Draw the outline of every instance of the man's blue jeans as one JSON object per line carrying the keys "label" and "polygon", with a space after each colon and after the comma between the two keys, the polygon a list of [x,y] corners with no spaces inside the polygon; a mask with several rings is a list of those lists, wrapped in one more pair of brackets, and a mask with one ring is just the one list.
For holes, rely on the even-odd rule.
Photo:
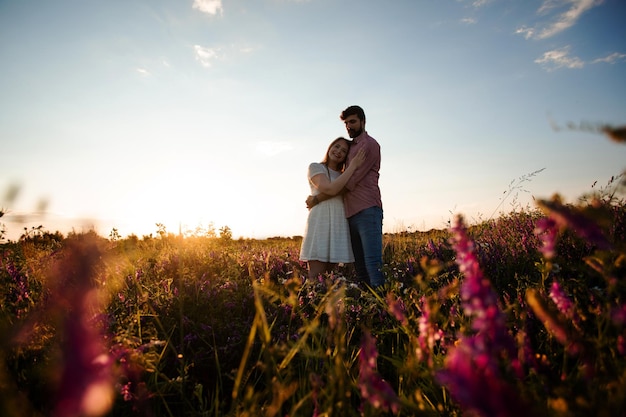
{"label": "man's blue jeans", "polygon": [[385,281],[382,271],[383,262],[382,257],[382,230],[383,212],[380,207],[375,206],[366,209],[348,218],[352,246],[355,259],[355,267],[358,280],[366,283],[373,287],[383,285]]}

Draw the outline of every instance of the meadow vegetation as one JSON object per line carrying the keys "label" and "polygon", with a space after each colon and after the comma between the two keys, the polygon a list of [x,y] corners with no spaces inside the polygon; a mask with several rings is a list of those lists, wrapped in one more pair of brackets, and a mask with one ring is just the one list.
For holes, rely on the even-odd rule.
{"label": "meadow vegetation", "polygon": [[388,284],[375,290],[353,282],[353,271],[347,267],[317,280],[305,280],[304,266],[298,259],[301,239],[233,240],[228,228],[219,236],[175,236],[160,228],[157,236],[122,238],[114,232],[107,239],[92,233],[61,235],[40,230],[0,246],[0,414],[4,416],[342,416],[625,416],[626,402],[626,206],[622,197],[623,175],[571,204],[557,197],[538,201],[535,208],[520,209],[469,225],[462,216],[455,217],[448,229],[384,235],[384,272]]}

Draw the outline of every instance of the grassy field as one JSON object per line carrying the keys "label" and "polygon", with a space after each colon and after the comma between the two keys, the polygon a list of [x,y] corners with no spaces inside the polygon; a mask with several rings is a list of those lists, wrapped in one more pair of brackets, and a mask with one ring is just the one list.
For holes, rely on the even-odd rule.
{"label": "grassy field", "polygon": [[157,237],[103,238],[92,233],[64,235],[40,232],[0,245],[0,414],[4,416],[341,416],[617,416],[626,414],[626,208],[624,201],[606,193],[570,206],[555,199],[539,202],[537,210],[522,210],[469,226],[458,216],[449,229],[384,236],[385,287],[375,290],[353,283],[353,271],[346,267],[314,281],[305,280],[304,265],[298,261],[300,239],[233,240],[229,237],[181,237],[160,233]]}

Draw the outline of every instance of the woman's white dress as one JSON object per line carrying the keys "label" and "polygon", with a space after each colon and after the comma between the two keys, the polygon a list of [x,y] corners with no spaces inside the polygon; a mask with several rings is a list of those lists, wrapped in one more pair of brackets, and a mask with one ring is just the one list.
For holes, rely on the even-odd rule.
{"label": "woman's white dress", "polygon": [[[300,253],[300,260],[307,261],[314,260],[333,263],[354,263],[354,258],[351,245],[348,222],[346,218],[342,196],[338,195],[330,199],[321,202],[310,209]],[[320,194],[311,180],[315,175],[322,174],[330,177],[331,182],[342,174],[329,168],[320,163],[309,164],[308,175],[312,195]]]}

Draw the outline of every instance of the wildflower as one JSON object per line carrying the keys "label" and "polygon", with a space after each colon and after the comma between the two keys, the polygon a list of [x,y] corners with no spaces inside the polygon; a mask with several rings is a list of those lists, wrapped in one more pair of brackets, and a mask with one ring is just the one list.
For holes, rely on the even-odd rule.
{"label": "wildflower", "polygon": [[441,246],[435,244],[435,243],[432,239],[428,239],[427,245],[428,249],[428,250],[433,258],[438,259],[442,259],[443,257],[443,252]]}
{"label": "wildflower", "polygon": [[539,320],[543,322],[547,330],[562,344],[567,345],[569,342],[568,334],[566,329],[563,324],[559,321],[557,316],[551,312],[542,298],[538,295],[537,291],[531,289],[526,292],[526,298],[529,305]]}
{"label": "wildflower", "polygon": [[461,338],[446,358],[444,368],[436,374],[436,379],[450,390],[451,394],[464,410],[484,416],[501,416],[528,415],[528,407],[518,396],[515,387],[508,382],[500,369],[503,359],[507,359],[512,370],[521,376],[521,370],[514,343],[506,328],[504,317],[497,304],[497,298],[488,281],[483,275],[477,260],[473,242],[468,238],[462,217],[459,216],[452,230],[453,234],[452,242],[457,255],[456,261],[464,277],[460,290],[462,307],[465,313],[472,318],[472,328],[476,333],[468,337]]}
{"label": "wildflower", "polygon": [[443,339],[443,331],[435,325],[431,324],[430,319],[430,308],[424,295],[420,300],[420,305],[422,314],[418,319],[418,327],[419,331],[418,342],[418,346],[416,350],[416,355],[419,360],[423,360],[428,359],[429,365],[432,365],[432,358],[430,354],[433,350],[437,342]]}
{"label": "wildflower", "polygon": [[405,315],[406,308],[403,301],[399,297],[395,297],[390,291],[387,296],[387,302],[389,309],[390,313],[404,326],[408,325],[408,321]]}
{"label": "wildflower", "polygon": [[552,201],[539,200],[538,204],[548,215],[555,225],[562,229],[569,227],[581,237],[585,239],[592,244],[596,245],[597,249],[606,250],[611,249],[612,245],[607,239],[598,225],[582,214],[562,204],[557,198]]}
{"label": "wildflower", "polygon": [[[114,380],[112,370],[113,361],[104,345],[100,327],[94,325],[94,311],[99,311],[100,305],[94,277],[96,263],[100,258],[100,252],[92,241],[76,241],[69,244],[69,253],[59,264],[53,280],[59,285],[54,291],[57,306],[63,315],[61,327],[65,335],[62,347],[62,362],[60,383],[53,415],[66,417],[79,416],[101,416],[108,413],[113,404],[114,390]],[[69,314],[64,310],[65,306],[76,306]]]}
{"label": "wildflower", "polygon": [[529,415],[527,406],[520,400],[514,387],[503,380],[494,369],[486,368],[481,368],[481,365],[490,365],[490,360],[484,355],[476,355],[476,352],[482,350],[477,344],[477,338],[462,339],[457,347],[450,352],[446,358],[445,368],[437,373],[436,378],[438,382],[446,386],[458,403],[471,415],[488,416],[525,416]]}
{"label": "wildflower", "polygon": [[577,314],[575,310],[575,306],[573,302],[564,291],[559,283],[555,280],[551,285],[549,294],[551,298],[559,310],[563,315],[571,320],[576,324],[580,322],[580,318]]}
{"label": "wildflower", "polygon": [[552,259],[556,254],[556,243],[558,232],[558,228],[555,221],[550,218],[542,218],[536,221],[535,235],[539,238],[542,243],[541,247],[539,249],[546,259]]}
{"label": "wildflower", "polygon": [[120,389],[120,393],[125,401],[131,401],[133,397],[132,394],[131,382],[127,382],[126,384],[122,385]]}
{"label": "wildflower", "polygon": [[400,406],[399,399],[391,387],[380,375],[377,371],[377,358],[378,354],[375,343],[375,340],[367,330],[363,336],[361,344],[361,349],[359,353],[359,383],[362,399],[368,401],[374,408],[386,411],[390,410],[394,413],[399,412]]}
{"label": "wildflower", "polygon": [[141,378],[145,368],[140,364],[140,360],[136,359],[143,355],[146,350],[152,346],[165,345],[157,340],[143,345],[135,349],[128,348],[122,344],[117,344],[111,347],[111,356],[119,363],[122,376],[117,384],[117,391],[121,394],[124,401],[132,402],[132,408],[136,415],[151,415],[147,409],[149,400],[154,396],[148,390],[145,382],[141,382]]}
{"label": "wildflower", "polygon": [[415,274],[415,270],[413,264],[416,261],[412,258],[411,258],[407,260],[407,272],[409,275],[410,276],[414,276]]}
{"label": "wildflower", "polygon": [[467,236],[462,217],[459,217],[453,231],[453,244],[457,254],[456,261],[464,277],[460,290],[462,307],[466,315],[472,316],[472,328],[482,338],[486,338],[486,343],[490,343],[494,350],[506,349],[511,357],[515,357],[512,340],[505,325],[505,318],[498,306],[497,296],[491,287],[489,280],[484,277],[476,256],[473,243]]}
{"label": "wildflower", "polygon": [[547,304],[535,290],[529,289],[526,294],[527,302],[539,320],[543,322],[546,328],[566,349],[570,355],[576,355],[585,356],[584,347],[573,335],[572,330],[568,327],[568,323],[556,314],[556,311],[552,311]]}
{"label": "wildflower", "polygon": [[30,287],[27,275],[20,272],[13,261],[7,258],[6,260],[0,258],[0,268],[5,269],[8,274],[12,279],[12,281],[9,286],[9,293],[11,296],[11,300],[14,306],[17,318],[20,319],[24,317],[33,301],[30,296]]}

